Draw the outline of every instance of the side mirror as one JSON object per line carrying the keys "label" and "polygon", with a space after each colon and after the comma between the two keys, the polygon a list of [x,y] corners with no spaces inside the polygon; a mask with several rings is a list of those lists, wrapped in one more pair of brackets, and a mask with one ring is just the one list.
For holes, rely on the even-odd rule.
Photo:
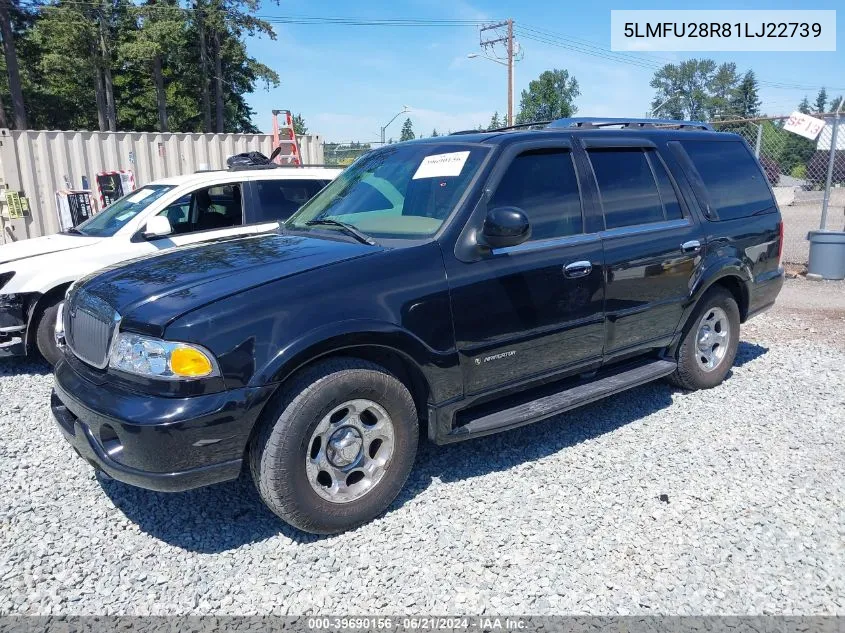
{"label": "side mirror", "polygon": [[144,238],[149,239],[153,239],[163,237],[171,234],[173,230],[169,220],[165,215],[156,215],[149,219],[146,224],[143,234]]}
{"label": "side mirror", "polygon": [[502,248],[521,244],[530,237],[531,229],[527,216],[520,208],[511,206],[492,208],[488,213],[483,226],[482,233],[485,243],[492,248]]}

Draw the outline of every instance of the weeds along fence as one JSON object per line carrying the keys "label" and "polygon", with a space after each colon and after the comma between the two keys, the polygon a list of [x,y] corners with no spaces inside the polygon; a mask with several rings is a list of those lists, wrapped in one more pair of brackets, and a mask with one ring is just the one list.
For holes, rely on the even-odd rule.
{"label": "weeds along fence", "polygon": [[[136,187],[161,178],[189,174],[204,169],[224,169],[229,156],[240,152],[259,151],[269,156],[272,151],[272,134],[216,134],[125,132],[0,130],[0,217],[3,243],[54,233],[59,230],[56,191],[91,189],[96,203],[96,175],[101,172],[131,170]],[[324,163],[322,139],[316,135],[298,136],[303,162],[307,164]],[[8,192],[15,192],[28,203],[28,210],[21,214],[10,208]]]}

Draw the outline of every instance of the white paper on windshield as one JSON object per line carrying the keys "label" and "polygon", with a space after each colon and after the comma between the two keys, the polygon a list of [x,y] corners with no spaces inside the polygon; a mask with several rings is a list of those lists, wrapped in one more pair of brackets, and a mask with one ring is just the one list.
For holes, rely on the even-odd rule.
{"label": "white paper on windshield", "polygon": [[139,191],[130,196],[127,200],[131,203],[137,203],[141,201],[154,193],[154,189],[140,189]]}
{"label": "white paper on windshield", "polygon": [[451,177],[459,175],[469,155],[470,151],[462,151],[433,155],[425,157],[413,176],[412,179],[443,177]]}

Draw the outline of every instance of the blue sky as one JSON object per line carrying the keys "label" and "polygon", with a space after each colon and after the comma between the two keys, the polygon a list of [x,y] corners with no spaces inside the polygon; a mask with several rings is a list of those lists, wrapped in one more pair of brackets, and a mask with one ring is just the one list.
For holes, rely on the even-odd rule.
{"label": "blue sky", "polygon": [[[281,85],[268,91],[260,87],[247,99],[256,112],[255,122],[260,129],[269,131],[272,108],[284,108],[303,114],[310,131],[329,141],[377,141],[380,127],[407,103],[416,133],[428,136],[435,127],[441,132],[471,128],[488,123],[494,110],[506,111],[507,77],[505,67],[482,59],[468,59],[466,54],[479,51],[477,26],[369,26],[274,24],[278,39],[252,38],[247,42],[249,53],[281,74]],[[610,9],[796,9],[796,3],[778,0],[700,3],[630,0],[626,2],[597,0],[576,5],[563,2],[504,2],[500,0],[399,0],[390,3],[361,0],[355,3],[291,1],[282,0],[279,6],[266,1],[259,14],[266,17],[295,16],[488,20],[513,17],[518,27],[542,29],[610,51]],[[582,93],[576,102],[581,116],[643,116],[649,107],[653,91],[648,85],[654,70],[523,38],[520,43],[525,56],[516,66],[517,109],[521,90],[544,70],[564,67],[578,79]],[[805,94],[813,101],[820,86],[827,86],[829,95],[845,93],[845,48],[841,16],[837,16],[837,52],[781,53],[766,52],[624,54],[628,59],[645,60],[646,65],[676,62],[691,57],[710,57],[719,62],[734,61],[741,71],[752,68],[762,81],[800,87],[761,86],[760,94],[766,114],[789,114]],[[840,2],[823,0],[803,8],[836,9]],[[389,127],[387,137],[398,138],[404,114]]]}

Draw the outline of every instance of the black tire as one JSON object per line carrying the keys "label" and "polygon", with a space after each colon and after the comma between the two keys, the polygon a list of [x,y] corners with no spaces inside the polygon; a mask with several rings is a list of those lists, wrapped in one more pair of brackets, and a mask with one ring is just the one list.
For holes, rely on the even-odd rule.
{"label": "black tire", "polygon": [[[740,329],[740,315],[738,306],[732,294],[724,288],[717,287],[708,291],[701,299],[685,325],[682,340],[677,353],[678,366],[675,372],[668,377],[672,384],[687,390],[708,389],[721,384],[732,366],[737,352]],[[724,355],[713,369],[705,370],[698,359],[699,354],[697,337],[699,324],[703,317],[710,315],[714,309],[721,309],[726,316],[729,328],[727,335],[727,348]]]}
{"label": "black tire", "polygon": [[54,366],[63,354],[56,344],[55,337],[55,324],[59,305],[63,299],[57,298],[54,302],[48,305],[39,315],[35,324],[36,342],[36,347],[41,356],[50,366]]}
{"label": "black tire", "polygon": [[[419,433],[416,407],[408,389],[384,368],[374,363],[354,358],[335,358],[317,363],[299,373],[268,406],[259,422],[260,426],[251,443],[249,457],[251,474],[262,499],[271,510],[286,522],[303,531],[320,534],[337,533],[359,526],[384,512],[403,487],[415,460]],[[393,452],[381,479],[363,497],[344,503],[335,503],[320,496],[311,485],[306,470],[306,460],[309,454],[311,438],[321,420],[339,406],[355,398],[369,399],[386,410],[392,422],[394,437]]]}

